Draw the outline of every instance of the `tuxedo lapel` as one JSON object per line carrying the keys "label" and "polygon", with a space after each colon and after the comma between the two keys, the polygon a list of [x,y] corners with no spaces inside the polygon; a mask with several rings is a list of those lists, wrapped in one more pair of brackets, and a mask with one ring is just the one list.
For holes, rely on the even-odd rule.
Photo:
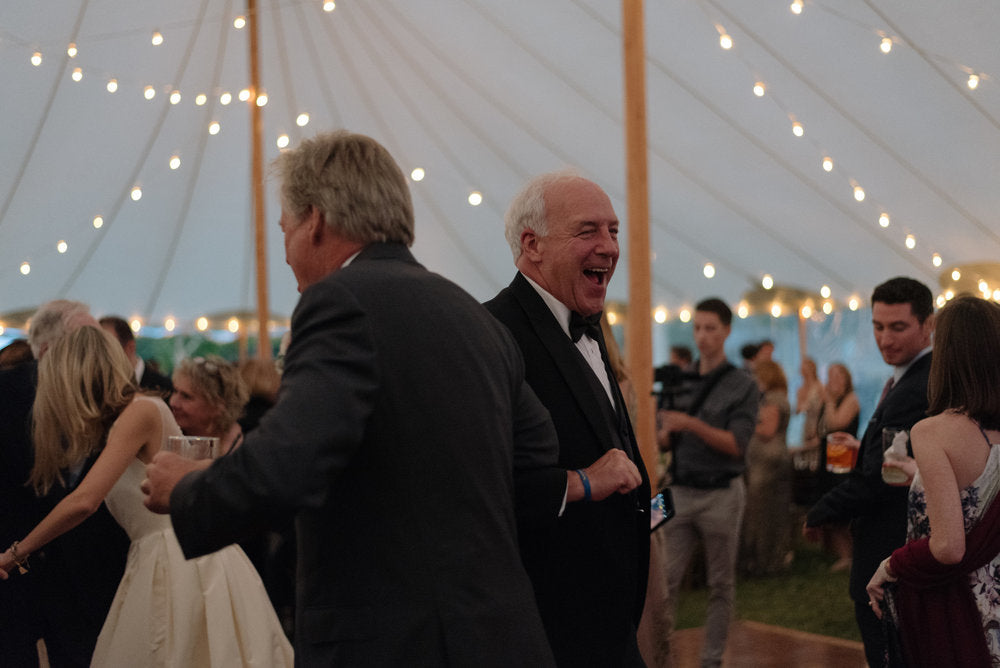
{"label": "tuxedo lapel", "polygon": [[[510,286],[514,296],[527,315],[531,326],[552,358],[555,366],[570,388],[571,393],[594,432],[599,438],[606,451],[614,446],[604,416],[605,412],[599,401],[605,401],[604,390],[598,396],[592,388],[592,379],[587,374],[593,375],[582,355],[563,330],[548,307],[537,292],[519,272]],[[612,381],[612,394],[617,389]],[[599,342],[602,347],[602,357],[606,355],[603,350],[603,342]]]}

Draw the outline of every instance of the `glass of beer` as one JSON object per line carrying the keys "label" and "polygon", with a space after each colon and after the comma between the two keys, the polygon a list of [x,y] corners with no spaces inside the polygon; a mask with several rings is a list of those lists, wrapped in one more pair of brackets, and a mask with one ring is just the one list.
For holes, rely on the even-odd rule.
{"label": "glass of beer", "polygon": [[853,468],[857,460],[858,448],[854,439],[844,432],[834,432],[827,436],[826,452],[827,456],[826,468],[830,473],[847,473]]}
{"label": "glass of beer", "polygon": [[219,438],[215,437],[191,436],[182,435],[178,436],[169,436],[164,451],[172,452],[188,459],[213,459],[218,447]]}

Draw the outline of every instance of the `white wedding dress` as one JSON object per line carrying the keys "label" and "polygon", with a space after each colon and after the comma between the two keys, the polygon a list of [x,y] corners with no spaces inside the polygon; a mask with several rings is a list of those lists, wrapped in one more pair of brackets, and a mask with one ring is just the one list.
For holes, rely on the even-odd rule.
{"label": "white wedding dress", "polygon": [[[145,464],[135,458],[104,500],[110,511],[131,539],[125,572],[97,642],[91,665],[105,668],[158,666],[183,668],[246,666],[277,667],[293,665],[293,653],[256,571],[242,550],[234,545],[192,560],[185,560],[167,515],[158,515],[144,508],[140,485],[145,476]],[[135,401],[155,401],[163,420],[163,440],[181,433],[167,405],[157,397],[138,397]]]}

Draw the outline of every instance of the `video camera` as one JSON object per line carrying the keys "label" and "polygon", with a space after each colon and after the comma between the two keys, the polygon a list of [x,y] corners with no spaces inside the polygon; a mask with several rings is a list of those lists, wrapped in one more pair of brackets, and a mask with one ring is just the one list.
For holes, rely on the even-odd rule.
{"label": "video camera", "polygon": [[684,381],[694,380],[700,377],[698,373],[685,371],[679,366],[673,363],[654,368],[654,394],[658,397],[657,406],[661,409],[674,409],[677,397],[691,392],[693,388]]}

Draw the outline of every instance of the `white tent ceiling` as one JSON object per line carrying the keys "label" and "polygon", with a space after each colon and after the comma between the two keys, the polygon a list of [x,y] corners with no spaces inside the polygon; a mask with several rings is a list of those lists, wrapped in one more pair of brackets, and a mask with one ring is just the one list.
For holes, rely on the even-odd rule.
{"label": "white tent ceiling", "polygon": [[[789,0],[651,0],[646,2],[647,90],[653,303],[675,310],[712,293],[735,303],[767,273],[779,284],[815,292],[828,284],[839,307],[890,275],[908,274],[936,286],[938,273],[951,265],[995,260],[1000,254],[998,166],[1000,162],[1000,14],[994,0],[806,0],[800,16],[790,11]],[[219,95],[248,86],[247,32],[232,25],[245,6],[232,0],[151,2],[74,0],[60,3],[7,2],[0,20],[0,313],[28,308],[59,295],[88,301],[97,313],[115,312],[156,324],[171,315],[182,325],[201,314],[254,309],[248,103],[221,104]],[[502,213],[511,196],[530,176],[571,163],[607,189],[626,230],[620,2],[601,0],[341,0],[333,12],[324,12],[320,0],[259,0],[265,151],[273,159],[279,134],[296,140],[336,126],[370,134],[386,145],[405,169],[423,167],[427,178],[411,184],[417,211],[417,257],[484,300],[508,283],[514,269],[502,233]],[[273,312],[289,316],[297,297],[290,270],[284,266],[275,183],[268,188],[269,285]],[[609,296],[627,302],[626,246]],[[466,202],[474,189],[485,198],[477,208]],[[731,50],[719,48],[723,31],[735,42]],[[894,41],[888,55],[878,49],[884,36]],[[981,77],[975,91],[966,84],[971,72]],[[767,86],[763,98],[751,91],[758,80]],[[161,47],[150,44],[154,30],[165,36]],[[715,278],[703,276],[704,263],[714,263]],[[805,136],[793,136],[792,121],[801,122]],[[311,115],[307,126],[295,125],[301,111]],[[835,161],[831,173],[820,166],[825,155]],[[134,185],[143,188],[141,201],[129,198]],[[867,194],[863,202],[854,200],[855,184]],[[881,212],[891,216],[887,229],[877,223]],[[167,98],[174,89],[183,97],[175,106]]]}

